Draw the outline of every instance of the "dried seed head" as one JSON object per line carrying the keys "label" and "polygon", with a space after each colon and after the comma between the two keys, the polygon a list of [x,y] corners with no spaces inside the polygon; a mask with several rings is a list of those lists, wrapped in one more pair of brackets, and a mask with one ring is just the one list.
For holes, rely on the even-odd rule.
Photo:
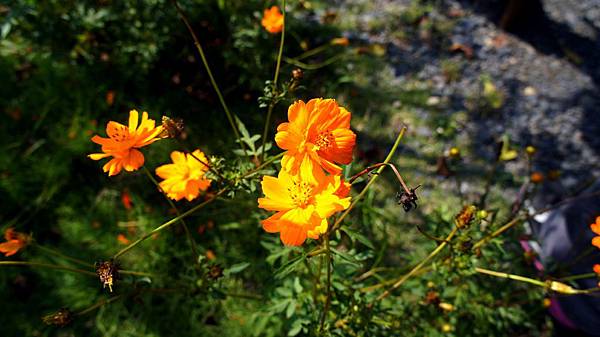
{"label": "dried seed head", "polygon": [[223,275],[223,269],[220,265],[214,264],[216,265],[209,266],[208,269],[208,277],[213,280],[216,280],[222,277]]}
{"label": "dried seed head", "polygon": [[431,304],[438,305],[440,302],[439,294],[438,292],[433,290],[429,290],[426,294],[425,299],[425,303],[427,304]]}
{"label": "dried seed head", "polygon": [[297,81],[302,79],[303,77],[303,70],[299,68],[297,68],[292,71],[292,78]]}
{"label": "dried seed head", "polygon": [[63,327],[69,324],[73,319],[72,312],[66,308],[62,308],[56,312],[47,315],[42,317],[43,322],[48,325]]}
{"label": "dried seed head", "polygon": [[163,115],[162,119],[162,123],[163,131],[160,135],[161,138],[185,138],[184,133],[185,126],[183,120],[180,118],[171,118]]}
{"label": "dried seed head", "polygon": [[461,229],[469,226],[470,222],[473,220],[473,216],[477,209],[475,206],[471,205],[467,206],[464,206],[460,213],[455,217],[455,223],[458,228]]}
{"label": "dried seed head", "polygon": [[118,269],[116,265],[112,259],[108,261],[103,261],[97,262],[95,266],[96,272],[104,288],[105,288],[107,285],[111,293],[114,282],[118,275]]}

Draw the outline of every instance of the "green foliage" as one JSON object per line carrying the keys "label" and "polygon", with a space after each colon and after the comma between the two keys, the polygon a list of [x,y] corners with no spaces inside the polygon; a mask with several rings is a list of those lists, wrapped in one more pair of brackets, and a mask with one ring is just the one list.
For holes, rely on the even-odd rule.
{"label": "green foliage", "polygon": [[[267,33],[259,24],[265,1],[180,1],[205,50],[209,64],[236,119],[241,138],[235,139],[188,33],[169,0],[73,2],[29,0],[0,8],[0,107],[5,121],[0,124],[0,194],[0,225],[33,235],[36,242],[7,260],[53,263],[92,271],[93,262],[108,260],[127,245],[117,240],[118,234],[132,242],[178,215],[141,170],[108,178],[87,155],[99,149],[89,138],[102,133],[108,120],[125,122],[128,109],[147,110],[157,121],[162,114],[185,119],[186,132],[180,141],[163,140],[143,149],[149,171],[168,161],[171,150],[200,148],[210,156],[212,189],[198,200],[175,203],[180,214],[199,205],[220,190],[227,192],[185,219],[188,231],[178,222],[116,259],[121,272],[110,294],[95,277],[51,269],[1,266],[0,311],[3,335],[46,336],[443,336],[537,335],[546,322],[540,305],[545,289],[477,274],[473,268],[480,265],[521,275],[534,274],[516,245],[517,229],[475,250],[472,246],[506,223],[510,202],[503,194],[505,186],[515,187],[522,179],[493,165],[495,181],[486,181],[490,164],[468,152],[473,145],[464,136],[465,113],[445,114],[443,105],[430,105],[431,89],[422,81],[395,82],[382,57],[386,48],[360,41],[347,46],[330,45],[352,18],[325,20],[328,1],[289,3],[284,56],[307,65],[302,78],[292,77],[293,64],[283,63],[277,88],[272,82],[280,36]],[[356,160],[343,169],[347,178],[384,158],[402,124],[435,131],[433,141],[429,134],[411,133],[393,159],[411,188],[421,184],[418,209],[406,214],[394,196],[402,189],[388,168],[343,222],[340,229],[298,247],[284,247],[277,236],[260,228],[267,214],[257,208],[262,175],[275,175],[280,166],[272,137],[276,126],[286,119],[287,107],[293,100],[333,96],[353,113],[352,126],[359,134]],[[455,218],[464,204],[477,203],[481,194],[462,195],[451,179],[468,179],[483,190],[489,184],[489,199],[480,206],[493,214],[487,219],[472,219],[423,270],[385,297],[378,297],[440,244],[455,227]],[[465,162],[452,162],[457,176],[441,179],[430,166],[449,144],[463,145]],[[409,33],[433,4],[416,0],[400,16]],[[66,307],[78,314],[67,327],[45,326],[40,318]],[[503,104],[503,96],[491,88],[490,79],[482,77],[482,103],[496,110]],[[267,140],[260,136],[268,107],[274,110]],[[442,35],[453,22],[434,23],[424,28]],[[42,250],[41,245],[86,262],[85,266]],[[449,80],[457,80],[459,65],[446,63]],[[365,185],[367,177],[354,183],[354,198]],[[259,166],[264,151],[271,164]],[[318,54],[306,53],[324,45]],[[190,238],[200,254],[196,257]]]}

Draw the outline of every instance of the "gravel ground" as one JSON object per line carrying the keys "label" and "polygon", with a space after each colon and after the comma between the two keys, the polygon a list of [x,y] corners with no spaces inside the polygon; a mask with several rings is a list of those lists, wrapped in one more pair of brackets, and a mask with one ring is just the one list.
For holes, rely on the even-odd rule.
{"label": "gravel ground", "polygon": [[[398,40],[397,25],[387,21],[398,19],[398,14],[409,10],[412,0],[388,1],[378,0],[372,7],[374,11],[361,13],[357,25],[358,37],[387,45],[387,57],[400,81],[417,78],[430,83],[435,97],[447,104],[442,107],[449,114],[469,109],[470,99],[482,91],[481,75],[486,73],[504,98],[503,106],[492,113],[472,113],[465,131],[471,138],[471,143],[491,146],[477,146],[478,155],[493,158],[492,145],[505,133],[521,145],[533,144],[540,151],[534,164],[536,170],[544,172],[557,169],[561,171],[561,186],[555,185],[550,193],[557,196],[582,183],[600,175],[600,0],[543,0],[543,11],[540,16],[527,21],[528,25],[510,34],[495,25],[502,12],[499,1],[467,1],[445,0],[428,12],[427,19],[433,21],[451,20],[454,24],[439,43],[420,31],[418,23],[407,28],[407,36]],[[442,69],[442,59],[452,60],[462,65],[460,78],[453,82],[448,82]],[[371,29],[374,19],[386,22],[383,29],[375,30]],[[464,47],[462,51],[449,52],[448,46],[454,44]],[[347,1],[345,6],[353,6],[362,1]]]}

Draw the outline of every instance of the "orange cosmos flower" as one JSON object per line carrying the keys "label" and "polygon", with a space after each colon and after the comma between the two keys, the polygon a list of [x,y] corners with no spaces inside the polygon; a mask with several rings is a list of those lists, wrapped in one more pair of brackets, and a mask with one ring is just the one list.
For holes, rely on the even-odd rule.
{"label": "orange cosmos flower", "polygon": [[594,264],[593,269],[593,270],[596,274],[600,275],[600,264]]}
{"label": "orange cosmos flower", "polygon": [[293,175],[282,169],[279,173],[278,177],[264,176],[262,182],[262,188],[265,198],[258,198],[259,207],[269,211],[278,211],[275,214],[262,222],[264,230],[270,233],[279,232],[282,242],[286,245],[299,246],[308,238],[318,239],[319,235],[326,232],[328,225],[326,218],[337,212],[349,207],[351,197],[341,197],[336,194],[342,184],[340,176],[336,175],[326,175],[322,173],[316,177],[306,177],[312,174],[310,168],[302,167],[299,174]]}
{"label": "orange cosmos flower", "polygon": [[284,22],[284,17],[280,10],[277,6],[273,6],[269,9],[265,9],[263,17],[261,23],[264,28],[270,33],[276,34],[282,31]]}
{"label": "orange cosmos flower", "polygon": [[159,183],[160,187],[167,195],[170,198],[177,201],[186,198],[189,202],[199,196],[199,192],[207,190],[210,185],[211,181],[204,176],[208,170],[206,163],[208,162],[204,153],[199,150],[195,150],[192,154],[175,151],[171,152],[171,158],[174,164],[168,164],[161,166],[156,169],[156,174],[165,180]]}
{"label": "orange cosmos flower", "polygon": [[150,144],[159,139],[158,135],[163,131],[162,126],[155,127],[155,121],[148,118],[147,112],[143,112],[141,122],[138,119],[138,112],[132,109],[130,113],[128,126],[112,121],[107,124],[106,132],[109,138],[105,138],[95,135],[91,140],[96,143],[102,145],[102,149],[103,153],[94,153],[87,156],[96,161],[97,160],[108,157],[113,157],[110,161],[103,166],[103,171],[108,173],[109,176],[117,175],[123,168],[127,171],[134,171],[141,167],[144,163],[144,155],[137,149]]}
{"label": "orange cosmos flower", "polygon": [[27,245],[31,241],[31,237],[25,233],[15,232],[13,228],[9,228],[5,230],[5,238],[6,242],[0,243],[0,253],[4,253],[6,257],[11,256],[17,253],[21,249]]}
{"label": "orange cosmos flower", "polygon": [[596,246],[596,247],[600,248],[600,220],[600,216],[598,216],[595,221],[595,223],[592,223],[590,226],[591,229],[594,233],[599,235],[599,236],[594,237],[592,240],[592,245]]}
{"label": "orange cosmos flower", "polygon": [[[352,160],[352,153],[357,136],[350,129],[351,113],[344,108],[339,106],[334,99],[320,99],[312,99],[306,103],[300,100],[292,104],[288,110],[288,122],[280,124],[277,129],[275,140],[278,146],[287,151],[282,159],[282,167],[292,174],[296,174],[301,164],[306,161],[310,161],[321,167],[330,173],[335,175],[341,173],[341,167],[335,164],[349,164]],[[313,169],[317,169],[316,165]]]}

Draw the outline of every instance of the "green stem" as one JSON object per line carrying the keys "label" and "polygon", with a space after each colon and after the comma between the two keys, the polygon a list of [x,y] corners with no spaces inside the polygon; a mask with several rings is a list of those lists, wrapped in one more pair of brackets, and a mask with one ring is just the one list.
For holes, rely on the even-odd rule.
{"label": "green stem", "polygon": [[444,241],[440,244],[424,259],[420,262],[414,267],[406,274],[401,277],[393,284],[391,288],[386,290],[381,295],[377,297],[377,301],[381,300],[388,296],[393,291],[399,287],[407,280],[415,274],[432,259],[444,249],[444,248],[450,241],[458,231],[458,227],[455,226],[448,236],[446,237]]}
{"label": "green stem", "polygon": [[202,208],[213,201],[219,196],[226,192],[228,188],[223,188],[215,194],[205,201],[195,206],[187,211],[176,217],[164,223],[153,230],[147,233],[126,247],[121,250],[113,256],[115,260],[122,255],[126,253],[133,248],[154,234],[159,232],[167,228],[173,224],[186,217],[192,214],[196,211]]}
{"label": "green stem", "polygon": [[503,278],[519,281],[528,283],[543,287],[547,286],[546,282],[541,281],[521,276],[507,273],[494,271],[482,268],[477,267],[476,266],[475,271],[479,273],[493,276]]}
{"label": "green stem", "polygon": [[314,48],[305,52],[302,54],[298,56],[293,58],[293,59],[298,61],[314,55],[318,54],[327,49],[331,46],[331,43],[329,43]]}
{"label": "green stem", "polygon": [[286,63],[291,64],[300,68],[307,70],[317,70],[324,67],[336,62],[344,56],[344,54],[338,54],[320,63],[314,64],[309,64],[299,61],[298,60],[286,57],[283,57],[283,59]]}
{"label": "green stem", "polygon": [[[236,140],[240,138],[240,134],[237,125],[235,124],[234,115],[230,111],[216,82],[213,75],[209,65],[202,47],[194,31],[188,21],[188,19],[176,0],[173,0],[174,5],[180,17],[186,26],[194,41],[197,50],[200,55],[202,62],[209,77],[212,86],[215,91],[222,106],[226,114],[226,116],[233,130]],[[244,142],[240,142],[242,149],[246,154],[246,148]]]}
{"label": "green stem", "polygon": [[51,248],[46,247],[36,242],[35,241],[34,247],[35,247],[47,253],[49,253],[61,258],[86,267],[93,267],[93,264],[91,264],[82,260],[68,256],[58,251]]}
{"label": "green stem", "polygon": [[376,170],[377,174],[372,177],[367,184],[363,189],[357,196],[353,198],[353,201],[350,205],[335,222],[332,226],[329,232],[332,232],[338,229],[341,225],[342,220],[346,217],[354,206],[363,198],[367,191],[373,184],[377,179],[379,175],[391,160],[397,149],[402,138],[407,128],[403,126],[398,135],[393,146],[384,161],[382,166]]}
{"label": "green stem", "polygon": [[331,300],[331,278],[332,274],[331,265],[332,261],[331,260],[331,252],[329,244],[329,234],[327,233],[324,237],[324,241],[326,256],[327,270],[327,274],[326,293],[327,291],[326,299],[322,314],[321,314],[319,331],[322,332],[323,330],[327,314],[330,306]]}
{"label": "green stem", "polygon": [[93,311],[94,310],[107,304],[109,304],[120,299],[124,297],[125,296],[121,294],[108,299],[104,299],[85,309],[75,313],[74,315],[77,316],[81,316]]}
{"label": "green stem", "polygon": [[[152,175],[150,171],[148,170],[146,166],[143,166],[143,169],[147,176],[158,189],[165,198],[169,204],[175,211],[177,216],[182,217],[180,212],[174,203],[167,195],[158,182]],[[197,264],[199,261],[199,256],[196,244],[193,238],[185,221],[181,217],[179,221],[182,226],[190,244],[191,249],[194,257],[194,264]]]}
{"label": "green stem", "polygon": [[560,280],[565,282],[569,281],[573,281],[575,280],[591,278],[598,277],[598,274],[591,272],[593,273],[588,273],[575,275],[567,276],[569,277],[560,278]]}
{"label": "green stem", "polygon": [[61,270],[78,273],[92,276],[96,277],[96,273],[80,269],[57,265],[51,264],[34,262],[24,261],[0,261],[0,266],[25,266],[45,268],[52,269]]}
{"label": "green stem", "polygon": [[[280,42],[276,64],[275,73],[273,83],[273,89],[277,95],[278,93],[278,81],[281,63],[283,49],[284,45],[286,21],[285,19],[286,11],[286,0],[282,0],[282,8],[283,22],[281,34]],[[273,102],[271,102],[268,107],[267,117],[266,118],[262,137],[261,158],[260,162],[264,161],[264,157],[266,152],[266,148],[265,148],[272,112],[276,104]]]}
{"label": "green stem", "polygon": [[259,171],[265,167],[278,159],[282,158],[285,154],[285,152],[283,152],[279,154],[270,158],[257,167],[245,173],[241,178],[247,178],[252,175]]}
{"label": "green stem", "polygon": [[126,275],[141,276],[151,277],[155,276],[154,274],[145,272],[133,271],[127,270],[123,270],[119,269],[118,272],[120,274]]}

